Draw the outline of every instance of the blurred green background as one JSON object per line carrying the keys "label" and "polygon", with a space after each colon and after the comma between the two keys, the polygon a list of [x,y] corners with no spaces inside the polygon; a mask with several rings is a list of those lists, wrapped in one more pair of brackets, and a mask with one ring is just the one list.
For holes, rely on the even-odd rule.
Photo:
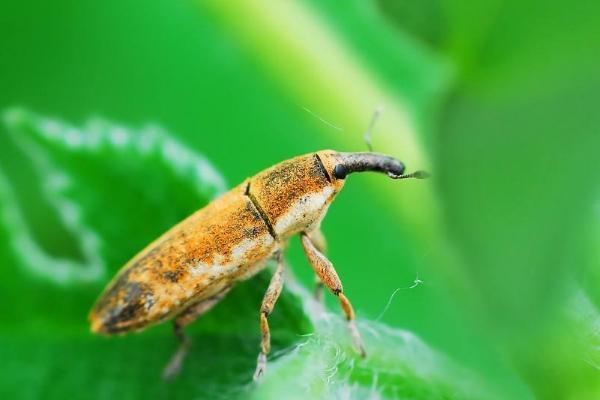
{"label": "blurred green background", "polygon": [[[268,275],[246,283],[192,328],[198,342],[181,376],[168,384],[158,381],[159,370],[175,347],[168,326],[156,327],[143,334],[114,339],[91,337],[86,320],[87,311],[112,274],[147,242],[228,187],[283,159],[325,148],[347,151],[364,151],[363,134],[376,107],[386,109],[373,133],[373,147],[404,160],[410,170],[429,169],[434,176],[428,181],[392,181],[374,174],[352,176],[323,223],[331,257],[361,320],[381,319],[387,325],[408,330],[467,370],[474,371],[491,398],[600,399],[600,113],[596,112],[600,101],[600,6],[598,2],[496,1],[249,1],[14,1],[0,4],[0,215],[0,395],[4,398],[206,398],[242,396],[238,387],[248,381],[258,346],[257,309]],[[293,296],[285,295],[273,316],[275,349],[287,348],[311,329]],[[295,239],[287,255],[296,276],[309,287],[313,276]],[[406,389],[398,398],[430,398],[434,395]],[[451,390],[434,398],[457,398]]]}

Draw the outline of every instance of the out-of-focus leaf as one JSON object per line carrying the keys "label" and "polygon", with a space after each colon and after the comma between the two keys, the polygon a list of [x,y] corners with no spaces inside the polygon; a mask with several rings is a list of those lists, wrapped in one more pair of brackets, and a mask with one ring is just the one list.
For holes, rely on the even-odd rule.
{"label": "out-of-focus leaf", "polygon": [[[455,57],[460,75],[455,92],[450,98],[440,123],[438,155],[442,199],[451,233],[464,257],[474,283],[472,290],[481,294],[481,311],[473,315],[489,333],[490,342],[503,345],[521,367],[520,371],[539,397],[594,398],[597,387],[589,366],[580,358],[572,358],[578,347],[562,333],[580,329],[569,325],[573,322],[560,317],[570,296],[573,277],[583,275],[586,263],[581,252],[592,209],[597,202],[599,168],[597,150],[600,146],[598,105],[600,82],[596,70],[600,64],[599,43],[589,39],[596,34],[600,7],[595,2],[584,2],[577,7],[539,1],[519,2],[507,1],[447,7],[448,36],[446,50]],[[544,368],[536,367],[544,359]]]}
{"label": "out-of-focus leaf", "polygon": [[[33,177],[39,186],[36,198],[29,198],[22,192],[28,189],[33,192],[35,182],[9,181],[10,176],[3,179],[4,205],[4,218],[14,236],[12,242],[15,252],[32,272],[59,283],[90,282],[106,277],[106,272],[114,272],[115,265],[123,264],[132,245],[143,246],[150,237],[155,237],[168,227],[205,204],[217,194],[225,191],[225,183],[208,161],[171,138],[157,126],[151,126],[138,131],[97,119],[91,121],[82,129],[21,110],[14,109],[4,113],[4,130],[11,136],[4,139],[6,146],[14,146],[13,158],[4,161],[9,174],[18,175],[31,162]],[[76,244],[47,245],[53,230],[28,225],[26,213],[39,203],[47,203],[49,211],[55,212],[64,230],[68,231]],[[74,246],[72,257],[54,257],[52,252],[60,252],[64,246]],[[124,222],[130,225],[129,229],[123,229]]]}
{"label": "out-of-focus leaf", "polygon": [[394,23],[400,32],[412,34],[417,39],[425,42],[433,47],[438,47],[444,42],[444,38],[447,32],[446,22],[442,6],[443,1],[439,0],[414,1],[408,0],[379,0],[377,1],[382,13]]}

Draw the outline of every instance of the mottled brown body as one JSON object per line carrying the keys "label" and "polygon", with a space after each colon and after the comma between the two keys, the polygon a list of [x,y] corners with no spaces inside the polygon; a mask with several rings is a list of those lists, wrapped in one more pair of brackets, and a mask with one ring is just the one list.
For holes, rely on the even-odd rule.
{"label": "mottled brown body", "polygon": [[329,174],[336,162],[336,152],[323,151],[290,159],[274,166],[247,180],[175,226],[133,258],[109,285],[89,315],[93,331],[108,334],[140,330],[155,323],[175,317],[194,304],[216,295],[239,281],[255,275],[291,235],[317,228],[329,205],[344,184],[344,180],[334,178]]}

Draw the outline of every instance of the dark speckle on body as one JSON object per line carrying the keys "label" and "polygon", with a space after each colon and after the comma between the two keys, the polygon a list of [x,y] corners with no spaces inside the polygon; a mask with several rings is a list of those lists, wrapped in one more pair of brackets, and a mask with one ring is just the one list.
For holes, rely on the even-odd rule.
{"label": "dark speckle on body", "polygon": [[257,227],[253,227],[251,228],[245,228],[244,231],[244,236],[248,238],[254,238],[259,234],[259,230]]}
{"label": "dark speckle on body", "polygon": [[169,271],[163,273],[163,277],[169,281],[175,283],[177,283],[182,275],[183,275],[183,270],[180,268],[175,269],[177,270]]}

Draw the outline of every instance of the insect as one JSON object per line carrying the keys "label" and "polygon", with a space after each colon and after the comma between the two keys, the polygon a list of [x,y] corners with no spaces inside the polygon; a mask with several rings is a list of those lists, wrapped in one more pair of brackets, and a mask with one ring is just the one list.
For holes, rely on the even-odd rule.
{"label": "insect", "polygon": [[423,178],[427,175],[422,170],[404,176],[405,166],[395,158],[372,152],[343,153],[330,150],[324,150],[289,159],[273,166],[246,180],[172,228],[138,254],[126,264],[107,287],[94,306],[89,316],[92,332],[110,335],[142,330],[151,325],[173,318],[174,333],[181,344],[162,373],[166,379],[178,373],[191,341],[183,332],[184,327],[209,310],[225,296],[237,282],[250,278],[264,268],[269,259],[277,259],[277,265],[261,305],[259,315],[262,338],[254,378],[258,379],[265,371],[270,345],[269,317],[282,290],[284,275],[283,249],[291,236],[300,235],[303,248],[321,286],[327,287],[338,299],[345,315],[350,333],[357,351],[364,356],[365,352],[360,335],[354,323],[355,316],[352,305],[344,293],[342,284],[332,264],[324,255],[325,243],[320,230],[320,224],[335,196],[341,191],[350,173],[372,171],[384,173],[392,179]]}

